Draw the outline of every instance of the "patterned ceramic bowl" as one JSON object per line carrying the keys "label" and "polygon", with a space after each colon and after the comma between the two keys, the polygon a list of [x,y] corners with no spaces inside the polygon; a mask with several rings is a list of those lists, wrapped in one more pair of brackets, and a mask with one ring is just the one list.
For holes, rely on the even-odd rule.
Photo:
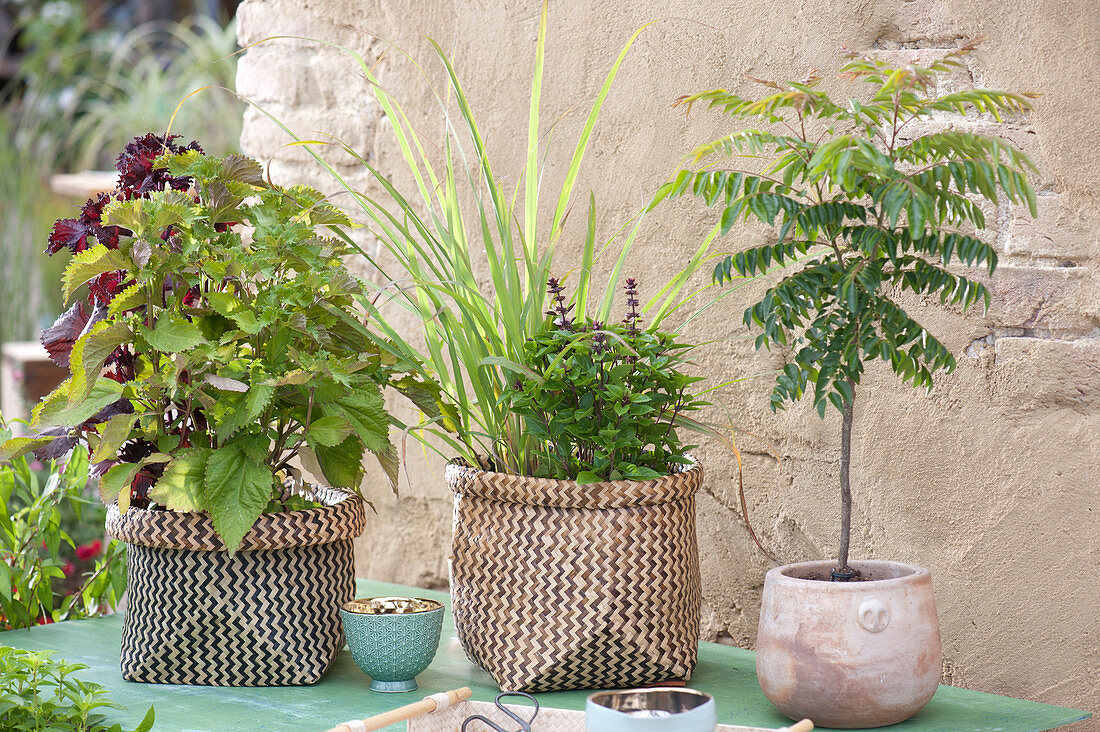
{"label": "patterned ceramic bowl", "polygon": [[438,601],[416,598],[380,597],[354,600],[344,604],[340,613],[352,657],[361,670],[372,677],[370,689],[382,692],[403,692],[415,690],[417,685],[414,677],[426,669],[433,659],[439,646],[444,610],[444,606]]}

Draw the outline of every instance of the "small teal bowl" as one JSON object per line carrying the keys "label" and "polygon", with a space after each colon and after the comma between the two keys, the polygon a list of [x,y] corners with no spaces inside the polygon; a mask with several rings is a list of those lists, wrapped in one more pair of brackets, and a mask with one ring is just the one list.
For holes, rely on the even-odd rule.
{"label": "small teal bowl", "polygon": [[[436,654],[440,640],[444,608],[438,601],[419,598],[384,597],[357,599],[344,604],[340,612],[350,652],[358,667],[372,678],[370,687],[373,691],[396,693],[417,690],[415,677],[429,666]],[[411,604],[426,608],[402,612],[371,612],[363,610],[372,607],[391,607]]]}
{"label": "small teal bowl", "polygon": [[633,690],[594,693],[587,698],[585,714],[585,724],[587,732],[715,732],[717,725],[715,701],[711,695],[686,688],[653,688]]}

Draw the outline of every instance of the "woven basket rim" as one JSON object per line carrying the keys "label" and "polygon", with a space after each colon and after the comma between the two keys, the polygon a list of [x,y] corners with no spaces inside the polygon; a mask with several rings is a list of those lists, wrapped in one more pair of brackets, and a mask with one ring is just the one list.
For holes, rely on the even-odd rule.
{"label": "woven basket rim", "polygon": [[[307,485],[300,494],[325,505],[306,509],[262,514],[243,538],[237,551],[289,548],[325,544],[358,537],[365,529],[366,516],[362,501],[354,492],[318,485]],[[210,514],[203,512],[155,511],[131,507],[125,514],[120,512],[116,501],[107,505],[106,530],[109,535],[123,542],[156,548],[183,549],[198,551],[227,551],[227,547],[215,531]],[[323,528],[321,532],[314,531],[319,526]]]}
{"label": "woven basket rim", "polygon": [[486,499],[527,505],[586,509],[621,508],[644,505],[657,505],[686,498],[694,494],[702,484],[704,472],[701,462],[692,455],[684,455],[691,463],[678,471],[647,480],[627,479],[581,484],[574,480],[534,477],[485,470],[470,466],[459,457],[450,461],[445,468],[446,481],[454,493],[471,495]]}

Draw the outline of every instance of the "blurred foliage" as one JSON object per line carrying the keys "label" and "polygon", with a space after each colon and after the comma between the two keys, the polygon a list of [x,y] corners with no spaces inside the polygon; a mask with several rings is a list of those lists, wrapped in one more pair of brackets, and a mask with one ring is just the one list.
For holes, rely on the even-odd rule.
{"label": "blurred foliage", "polygon": [[0,270],[0,342],[35,339],[40,327],[51,322],[51,315],[60,311],[60,290],[54,285],[65,263],[50,260],[42,254],[50,228],[55,220],[69,210],[72,201],[52,195],[48,186],[49,162],[31,148],[14,144],[16,122],[10,116],[0,115],[0,168],[6,172],[0,179],[0,231],[4,232],[0,245],[4,263]]}
{"label": "blurred foliage", "polygon": [[236,66],[235,24],[222,25],[207,16],[197,16],[181,22],[149,22],[132,29],[113,27],[92,30],[89,16],[78,2],[55,0],[20,15],[17,45],[23,54],[13,86],[9,91],[6,115],[15,115],[21,124],[16,141],[47,155],[58,169],[111,168],[110,151],[120,149],[140,130],[166,131],[171,121],[173,131],[203,139],[208,151],[219,155],[236,148],[244,105],[230,92],[209,88],[182,105],[174,122],[171,118],[178,104],[193,92],[206,86],[233,88]]}
{"label": "blurred foliage", "polygon": [[0,11],[11,23],[7,45],[20,56],[15,74],[4,90],[0,116],[0,163],[7,173],[0,182],[0,228],[5,266],[0,273],[0,341],[31,339],[60,312],[60,297],[53,284],[60,272],[41,254],[51,225],[72,203],[50,193],[48,182],[52,173],[114,167],[110,152],[120,149],[138,131],[168,129],[203,139],[209,152],[222,155],[236,148],[244,106],[231,91],[210,87],[183,102],[172,121],[177,105],[196,90],[213,86],[233,90],[236,65],[235,23],[224,24],[202,15],[180,22],[158,20],[127,29],[116,24],[134,16],[123,2],[103,3],[94,14],[76,0],[9,0],[0,3]]}

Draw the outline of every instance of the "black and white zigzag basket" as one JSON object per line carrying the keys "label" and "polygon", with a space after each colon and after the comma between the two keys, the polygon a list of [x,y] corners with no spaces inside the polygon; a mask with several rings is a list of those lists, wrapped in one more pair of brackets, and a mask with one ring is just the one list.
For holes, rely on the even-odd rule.
{"label": "black and white zigzag basket", "polygon": [[206,514],[132,509],[121,515],[115,505],[108,508],[107,532],[128,544],[128,597],[122,637],[121,668],[125,680],[155,683],[227,686],[311,685],[322,677],[345,643],[338,608],[354,596],[354,566],[352,540],[366,528],[363,502],[352,494],[319,487],[309,496],[325,505],[319,508],[263,515],[231,557]]}

